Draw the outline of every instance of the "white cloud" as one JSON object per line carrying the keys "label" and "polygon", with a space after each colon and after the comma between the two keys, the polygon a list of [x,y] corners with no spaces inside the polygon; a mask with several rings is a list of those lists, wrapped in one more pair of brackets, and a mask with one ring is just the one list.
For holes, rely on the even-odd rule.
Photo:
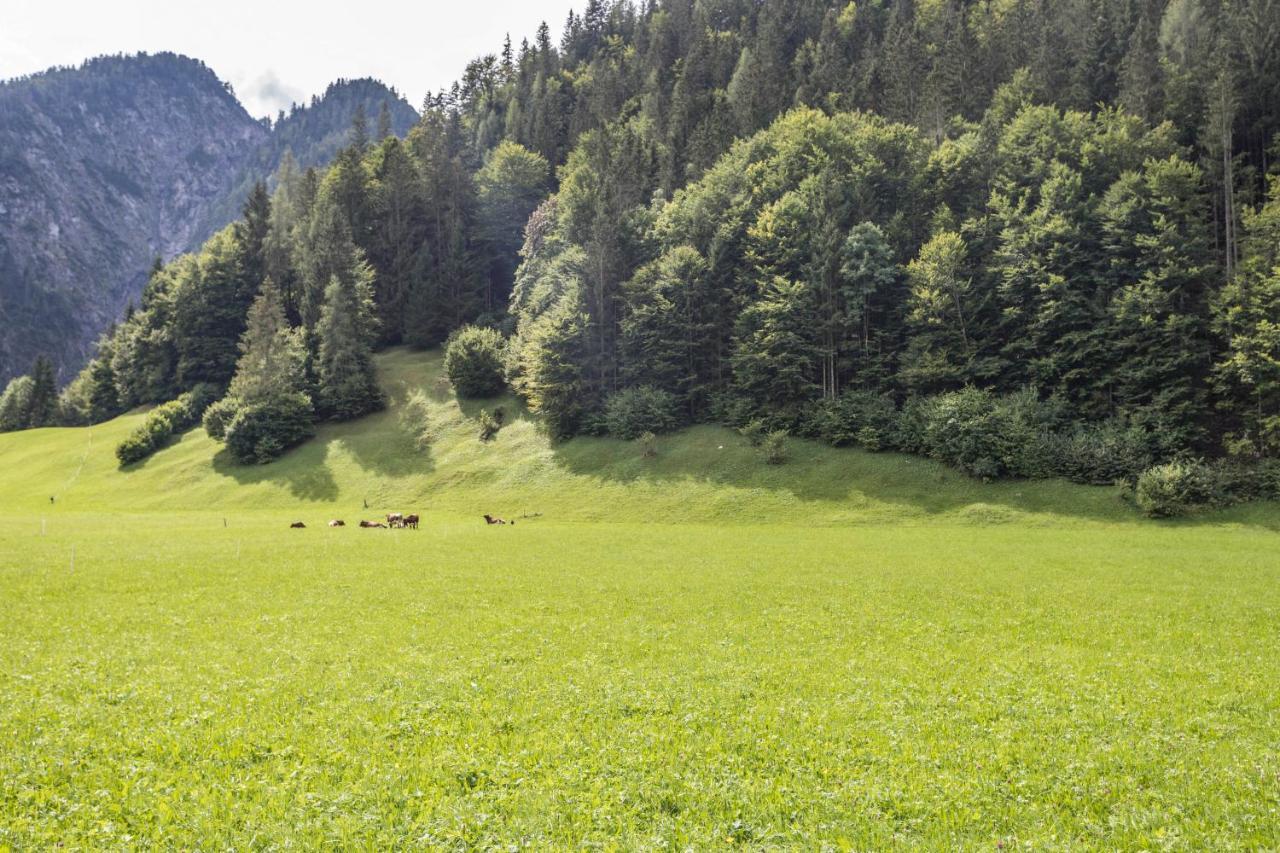
{"label": "white cloud", "polygon": [[39,71],[54,65],[74,65],[91,56],[119,53],[172,51],[201,59],[234,87],[254,116],[271,115],[290,100],[307,100],[337,78],[375,77],[395,87],[417,106],[428,92],[447,86],[460,75],[467,61],[481,54],[498,51],[507,32],[517,46],[525,36],[532,41],[540,20],[547,20],[557,38],[571,5],[581,7],[586,0],[471,0],[467,3],[393,0],[364,0],[354,7],[345,0],[312,0],[307,4],[253,0],[223,0],[219,4],[181,0],[0,0],[0,75],[5,78]]}
{"label": "white cloud", "polygon": [[287,111],[293,103],[305,101],[306,95],[301,89],[286,84],[272,69],[260,74],[244,91],[237,90],[237,95],[250,113],[257,116],[266,115],[274,117],[279,110]]}

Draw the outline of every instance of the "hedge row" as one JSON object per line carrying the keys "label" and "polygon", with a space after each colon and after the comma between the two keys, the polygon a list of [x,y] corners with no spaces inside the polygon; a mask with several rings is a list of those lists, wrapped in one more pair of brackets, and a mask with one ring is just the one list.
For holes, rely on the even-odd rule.
{"label": "hedge row", "polygon": [[217,397],[217,388],[207,384],[201,384],[176,399],[156,407],[149,412],[142,424],[117,446],[116,454],[121,466],[125,466],[136,463],[148,457],[169,443],[172,437],[186,431],[200,423],[202,415]]}

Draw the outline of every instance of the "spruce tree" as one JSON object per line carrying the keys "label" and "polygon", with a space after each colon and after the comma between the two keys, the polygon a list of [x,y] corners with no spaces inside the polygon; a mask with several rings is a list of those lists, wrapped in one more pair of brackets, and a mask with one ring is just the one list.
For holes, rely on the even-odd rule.
{"label": "spruce tree", "polygon": [[323,417],[339,421],[353,419],[382,408],[386,402],[378,385],[371,347],[375,336],[371,287],[368,274],[346,282],[335,275],[330,280],[317,330],[319,344],[317,374],[319,383],[317,407]]}
{"label": "spruce tree", "polygon": [[228,396],[244,404],[264,402],[285,394],[301,392],[304,387],[305,353],[299,332],[289,326],[285,313],[281,293],[272,280],[267,278],[247,315],[246,328],[239,343],[240,353],[236,373],[228,390]]}
{"label": "spruce tree", "polygon": [[32,380],[31,394],[25,419],[27,428],[37,428],[51,426],[57,423],[58,415],[58,390],[53,363],[44,355],[37,357],[30,375]]}

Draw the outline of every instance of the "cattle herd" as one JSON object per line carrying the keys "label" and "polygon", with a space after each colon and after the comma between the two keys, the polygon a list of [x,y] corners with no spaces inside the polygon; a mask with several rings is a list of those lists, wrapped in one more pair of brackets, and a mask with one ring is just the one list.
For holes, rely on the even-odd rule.
{"label": "cattle herd", "polygon": [[[385,517],[385,521],[377,521],[362,520],[357,523],[360,528],[386,529],[419,529],[420,517],[416,514],[388,513]],[[503,519],[485,513],[483,517],[487,525],[514,525],[515,521],[509,522]],[[346,526],[345,520],[336,519],[328,522],[329,528],[340,528]],[[301,521],[297,521],[290,525],[290,529],[306,529],[306,524]]]}

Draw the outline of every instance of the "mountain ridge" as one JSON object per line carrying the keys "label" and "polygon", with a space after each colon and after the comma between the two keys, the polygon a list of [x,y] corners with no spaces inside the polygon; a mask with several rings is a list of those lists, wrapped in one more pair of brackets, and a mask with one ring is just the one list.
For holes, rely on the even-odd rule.
{"label": "mountain ridge", "polygon": [[321,165],[336,150],[358,104],[375,114],[378,103],[389,103],[393,132],[406,133],[418,115],[395,91],[374,80],[339,81],[306,106],[298,106],[279,124],[253,118],[217,74],[200,60],[172,53],[96,57],[81,64],[0,82],[0,382],[26,371],[38,354],[52,358],[64,383],[91,354],[94,341],[138,299],[152,263],[193,249],[233,218],[254,182],[269,177],[289,148],[301,166]]}

